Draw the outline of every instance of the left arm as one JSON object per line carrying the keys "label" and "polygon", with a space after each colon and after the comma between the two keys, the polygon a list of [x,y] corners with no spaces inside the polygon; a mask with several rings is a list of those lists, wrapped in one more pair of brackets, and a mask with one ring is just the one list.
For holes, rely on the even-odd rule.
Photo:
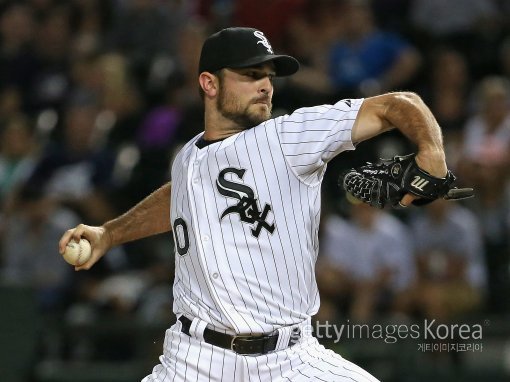
{"label": "left arm", "polygon": [[[437,177],[446,177],[447,170],[441,129],[432,113],[419,96],[410,92],[395,92],[365,99],[358,114],[352,132],[352,142],[357,143],[373,137],[391,129],[396,128],[413,143],[417,146],[418,150],[416,157],[416,161],[420,168]],[[401,203],[407,205],[414,200],[414,196],[406,195]]]}

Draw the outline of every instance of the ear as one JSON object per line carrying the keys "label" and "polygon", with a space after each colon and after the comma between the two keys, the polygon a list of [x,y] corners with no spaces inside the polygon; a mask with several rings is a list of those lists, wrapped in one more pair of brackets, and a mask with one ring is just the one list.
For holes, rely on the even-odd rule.
{"label": "ear", "polygon": [[218,79],[212,73],[208,72],[202,72],[199,76],[199,81],[200,85],[206,96],[207,97],[212,97],[216,96],[218,89]]}

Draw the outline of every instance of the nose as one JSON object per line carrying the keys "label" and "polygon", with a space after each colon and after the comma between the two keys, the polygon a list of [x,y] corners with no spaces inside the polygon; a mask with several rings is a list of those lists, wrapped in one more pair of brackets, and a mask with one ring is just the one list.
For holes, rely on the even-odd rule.
{"label": "nose", "polygon": [[273,85],[271,80],[269,76],[265,76],[261,81],[262,82],[261,84],[260,91],[261,93],[271,95],[273,91]]}

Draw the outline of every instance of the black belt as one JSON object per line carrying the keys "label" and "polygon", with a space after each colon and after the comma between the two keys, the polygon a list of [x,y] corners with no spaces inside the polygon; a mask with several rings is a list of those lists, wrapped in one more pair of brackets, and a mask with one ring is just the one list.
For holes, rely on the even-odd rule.
{"label": "black belt", "polygon": [[[262,335],[258,336],[242,335],[231,335],[215,331],[206,327],[203,333],[204,341],[209,344],[233,351],[242,355],[263,355],[275,350],[278,340],[278,334],[272,335]],[[190,336],[190,329],[192,322],[191,320],[184,316],[180,316],[179,320],[182,324],[181,332],[189,336]],[[299,327],[295,327],[293,330],[289,340],[288,346],[291,346],[298,342],[300,335],[300,331]]]}

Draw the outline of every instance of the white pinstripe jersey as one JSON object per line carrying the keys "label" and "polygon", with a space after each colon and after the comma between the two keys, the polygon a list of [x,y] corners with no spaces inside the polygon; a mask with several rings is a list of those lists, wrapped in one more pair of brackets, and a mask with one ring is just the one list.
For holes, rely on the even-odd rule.
{"label": "white pinstripe jersey", "polygon": [[318,247],[321,183],[327,162],[340,152],[354,149],[351,139],[351,130],[363,99],[341,100],[334,105],[326,105],[299,109],[291,114],[271,119],[259,125],[202,148],[195,145],[202,133],[189,141],[177,155],[172,166],[171,218],[176,249],[176,262],[174,288],[174,313],[202,319],[215,329],[233,333],[269,333],[282,326],[301,322],[317,312],[319,305],[319,297],[314,273]]}

